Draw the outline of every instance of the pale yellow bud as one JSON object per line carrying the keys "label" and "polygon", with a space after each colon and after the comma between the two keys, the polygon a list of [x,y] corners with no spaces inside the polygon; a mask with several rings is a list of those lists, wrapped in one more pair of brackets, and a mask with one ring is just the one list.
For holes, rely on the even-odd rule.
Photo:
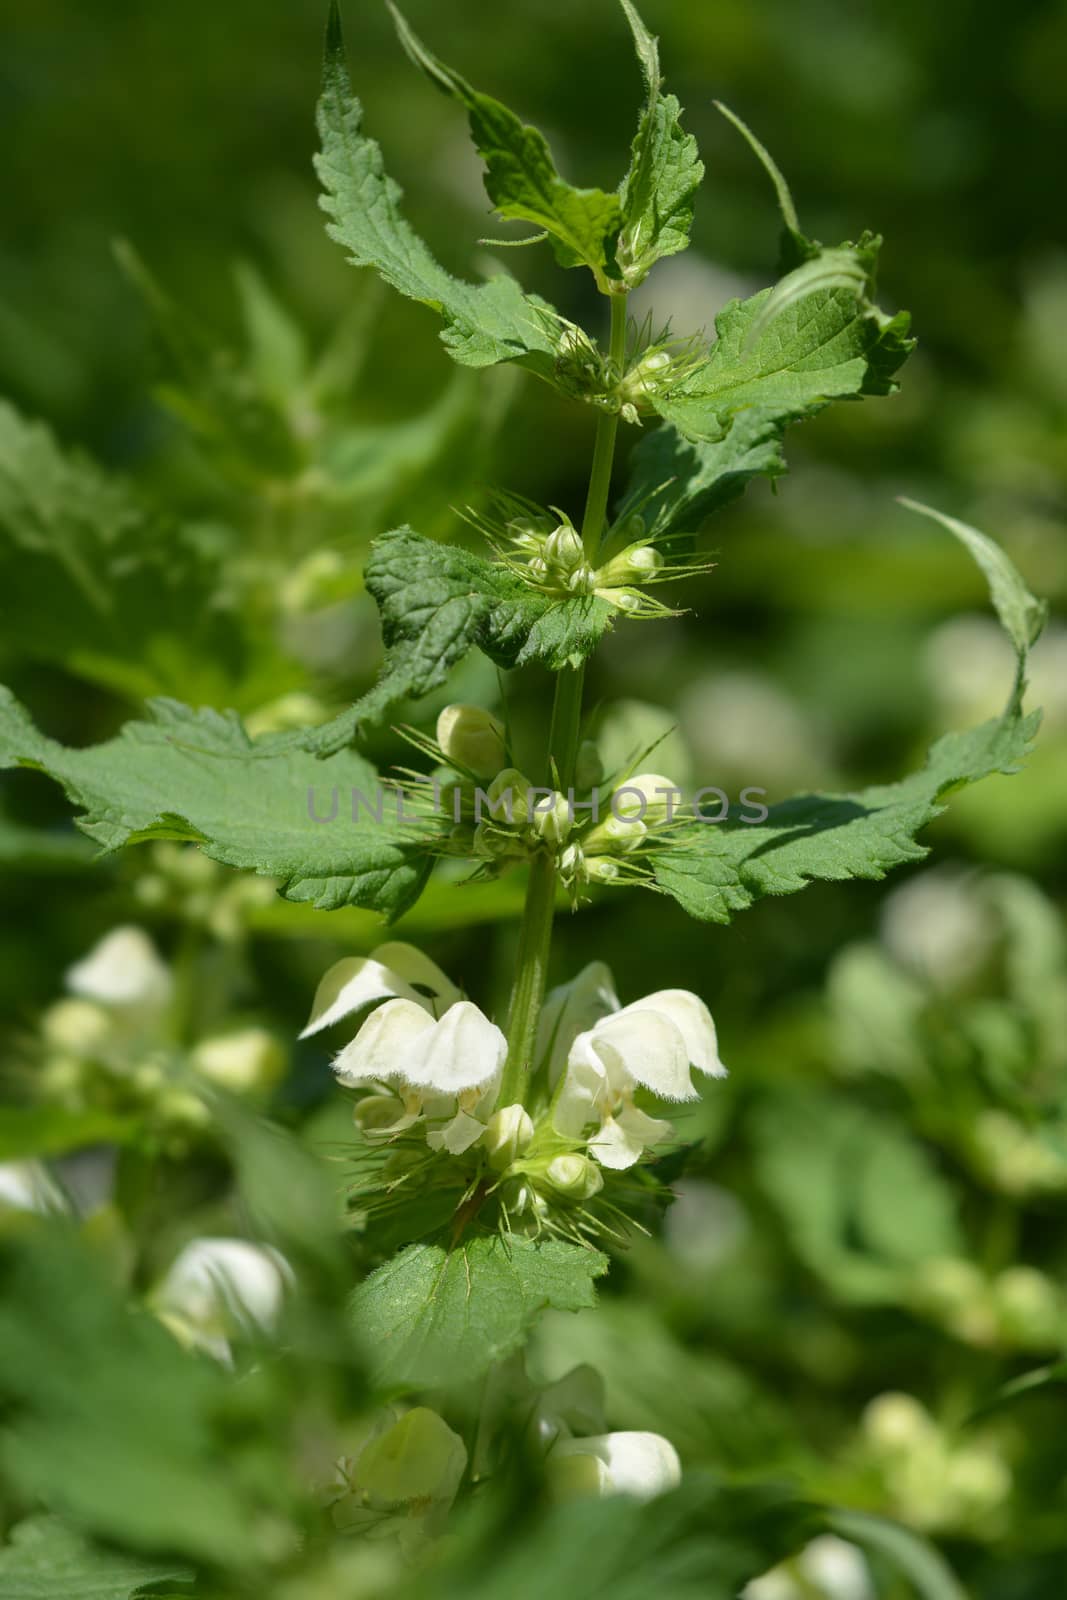
{"label": "pale yellow bud", "polygon": [[446,758],[452,764],[486,779],[495,776],[506,763],[504,729],[500,722],[484,708],[461,704],[454,704],[445,707],[439,715],[436,728],[437,741]]}
{"label": "pale yellow bud", "polygon": [[191,1064],[199,1074],[231,1093],[242,1094],[269,1089],[284,1075],[287,1063],[284,1049],[269,1031],[259,1027],[250,1027],[203,1039],[191,1052]]}
{"label": "pale yellow bud", "polygon": [[515,1103],[498,1109],[491,1117],[487,1129],[480,1142],[488,1154],[489,1165],[496,1171],[503,1171],[526,1151],[534,1134],[534,1124],[522,1104]]}
{"label": "pale yellow bud", "polygon": [[558,1156],[549,1163],[546,1172],[547,1181],[560,1195],[572,1200],[586,1200],[596,1195],[603,1188],[603,1177],[599,1166],[585,1156],[576,1153]]}

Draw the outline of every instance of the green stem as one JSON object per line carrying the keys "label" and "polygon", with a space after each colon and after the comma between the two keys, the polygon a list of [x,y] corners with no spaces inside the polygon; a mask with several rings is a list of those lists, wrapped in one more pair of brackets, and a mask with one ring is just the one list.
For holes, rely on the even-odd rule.
{"label": "green stem", "polygon": [[[545,990],[556,890],[556,865],[554,855],[545,850],[532,861],[523,913],[508,1024],[508,1050],[498,1102],[502,1107],[520,1101],[532,1063],[539,1015]],[[572,785],[580,734],[584,665],[557,673],[549,742],[549,781],[565,791]],[[595,564],[605,526],[619,419],[618,413],[602,412],[598,419],[590,477],[581,530],[587,561]],[[618,380],[624,372],[627,323],[627,295],[612,294],[609,358]]]}

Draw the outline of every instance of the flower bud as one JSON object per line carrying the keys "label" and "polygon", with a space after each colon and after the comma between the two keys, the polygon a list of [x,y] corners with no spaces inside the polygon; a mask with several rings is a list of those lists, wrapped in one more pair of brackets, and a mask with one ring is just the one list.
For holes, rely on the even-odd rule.
{"label": "flower bud", "polygon": [[635,818],[629,818],[612,816],[583,836],[582,843],[586,856],[603,854],[614,855],[626,854],[641,846],[649,830],[645,823]]}
{"label": "flower bud", "polygon": [[548,1165],[545,1176],[549,1184],[560,1196],[573,1201],[587,1200],[596,1195],[603,1187],[603,1176],[598,1165],[583,1155],[575,1153],[556,1157]]}
{"label": "flower bud", "polygon": [[264,1028],[250,1027],[201,1040],[191,1053],[191,1063],[196,1071],[222,1088],[236,1094],[242,1094],[269,1089],[285,1074],[286,1055],[278,1041]]}
{"label": "flower bud", "polygon": [[662,555],[651,545],[639,545],[614,557],[596,572],[596,588],[616,588],[625,585],[647,581],[652,578],[662,569],[664,562]]}
{"label": "flower bud", "polygon": [[113,1031],[113,1019],[104,1007],[91,1001],[70,998],[59,1000],[47,1008],[42,1017],[42,1032],[47,1043],[56,1048],[72,1052],[80,1057],[91,1056],[105,1044]]}
{"label": "flower bud", "polygon": [[519,827],[525,824],[529,817],[529,792],[531,785],[523,773],[514,767],[501,770],[489,785],[487,791],[492,817],[510,826]]}
{"label": "flower bud", "polygon": [[573,572],[583,562],[584,548],[581,539],[575,529],[569,524],[561,524],[548,538],[545,545],[545,555],[548,562],[565,572]]}
{"label": "flower bud", "polygon": [[570,831],[573,819],[569,802],[565,796],[557,794],[551,807],[544,806],[537,809],[532,820],[539,835],[549,844],[559,844],[566,838]]}
{"label": "flower bud", "polygon": [[653,773],[641,773],[616,786],[611,798],[611,812],[615,819],[637,819],[652,827],[666,819],[680,798],[681,792],[669,777]]}
{"label": "flower bud", "polygon": [[910,1394],[895,1391],[883,1393],[871,1400],[864,1410],[862,1421],[863,1431],[875,1449],[885,1454],[910,1451],[936,1437],[937,1430],[932,1418],[919,1401]]}
{"label": "flower bud", "polygon": [[610,857],[602,856],[595,856],[584,859],[584,874],[588,882],[607,884],[612,884],[618,881],[620,874],[620,870],[617,864]]}
{"label": "flower bud", "polygon": [[503,725],[485,709],[470,705],[454,704],[445,707],[439,715],[436,730],[437,741],[449,763],[485,778],[495,776],[505,764],[506,756]]}
{"label": "flower bud", "polygon": [[525,1152],[533,1136],[534,1124],[522,1104],[515,1103],[498,1109],[491,1117],[487,1129],[480,1142],[488,1154],[489,1165],[496,1171],[503,1171]]}
{"label": "flower bud", "polygon": [[417,1503],[428,1506],[438,1503],[450,1504],[455,1494],[467,1464],[467,1452],[462,1440],[436,1412],[424,1407],[415,1407],[403,1415],[393,1426],[370,1441],[361,1453],[352,1476],[372,1506],[386,1507]]}
{"label": "flower bud", "polygon": [[353,1121],[367,1137],[388,1136],[396,1130],[397,1125],[405,1115],[405,1105],[399,1097],[385,1094],[374,1094],[363,1097],[356,1105],[353,1112]]}

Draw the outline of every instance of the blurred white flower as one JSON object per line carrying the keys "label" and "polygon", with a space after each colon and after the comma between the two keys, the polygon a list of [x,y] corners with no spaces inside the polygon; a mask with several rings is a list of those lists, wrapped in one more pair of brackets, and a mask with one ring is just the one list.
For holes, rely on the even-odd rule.
{"label": "blurred white flower", "polygon": [[35,1160],[0,1163],[0,1211],[19,1211],[47,1215],[61,1213],[68,1209],[65,1198],[43,1164]]}
{"label": "blurred white flower", "polygon": [[626,1495],[642,1501],[650,1500],[676,1487],[681,1482],[681,1467],[677,1453],[668,1439],[654,1432],[622,1431],[581,1438],[560,1439],[552,1447],[546,1462],[551,1489],[559,1499],[589,1495]]}
{"label": "blurred white flower", "polygon": [[285,1053],[276,1038],[266,1028],[252,1026],[204,1038],[191,1051],[190,1064],[202,1076],[231,1093],[244,1094],[272,1087],[284,1073],[286,1064]]}
{"label": "blurred white flower", "polygon": [[876,1594],[865,1557],[857,1546],[832,1534],[823,1534],[811,1541],[790,1564],[777,1567],[748,1584],[742,1593],[742,1600],[808,1600],[816,1595],[821,1600],[875,1600]]}
{"label": "blurred white flower", "polygon": [[230,1359],[230,1339],[244,1331],[273,1332],[280,1316],[286,1292],[293,1282],[292,1270],[282,1255],[272,1248],[230,1238],[197,1238],[184,1247],[148,1300],[155,1314],[182,1340],[202,1348],[224,1362]]}
{"label": "blurred white flower", "polygon": [[112,930],[97,943],[86,957],[72,966],[66,974],[66,986],[80,998],[110,1006],[153,1012],[161,1011],[169,1002],[172,990],[172,976],[148,936],[137,926],[123,925]]}
{"label": "blurred white flower", "polygon": [[689,1068],[719,1078],[727,1072],[719,1060],[714,1022],[702,1000],[687,990],[662,990],[600,1019],[573,1040],[553,1111],[553,1125],[564,1138],[582,1139],[590,1123],[598,1126],[588,1141],[589,1152],[604,1166],[621,1170],[633,1165],[645,1150],[670,1136],[670,1123],[650,1116],[634,1104],[634,1093],[641,1086],[663,1100],[679,1102],[697,1099]]}
{"label": "blurred white flower", "polygon": [[920,873],[891,892],[883,904],[880,921],[880,933],[883,944],[898,964],[938,988],[951,989],[973,977],[987,960],[996,941],[997,931],[992,913],[979,895],[974,874],[942,868]]}

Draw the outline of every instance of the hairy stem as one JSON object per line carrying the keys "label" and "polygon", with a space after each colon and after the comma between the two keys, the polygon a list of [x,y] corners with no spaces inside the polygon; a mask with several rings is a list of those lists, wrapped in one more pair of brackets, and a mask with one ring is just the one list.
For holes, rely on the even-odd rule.
{"label": "hairy stem", "polygon": [[[538,1020],[545,989],[555,901],[556,871],[555,857],[546,850],[536,856],[531,865],[519,939],[516,973],[508,1021],[508,1050],[498,1103],[503,1106],[520,1100],[531,1067]],[[580,733],[585,665],[557,673],[549,741],[548,780],[565,791],[572,785]],[[599,415],[581,535],[588,562],[595,563],[605,526],[619,420],[617,411]],[[612,295],[609,357],[618,380],[624,372],[627,323],[627,295]]]}

